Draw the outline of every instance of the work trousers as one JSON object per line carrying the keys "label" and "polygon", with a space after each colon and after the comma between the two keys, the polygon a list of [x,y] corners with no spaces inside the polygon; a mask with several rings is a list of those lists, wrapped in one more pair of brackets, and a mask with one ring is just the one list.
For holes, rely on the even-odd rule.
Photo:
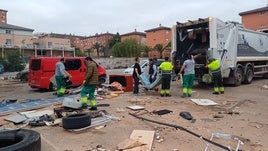
{"label": "work trousers", "polygon": [[133,94],[138,94],[139,92],[139,78],[137,76],[133,76],[134,82]]}
{"label": "work trousers", "polygon": [[184,75],[183,78],[183,86],[182,90],[183,92],[183,96],[189,96],[189,98],[192,94],[192,88],[194,83],[194,79],[195,75],[193,74],[187,74],[189,75]]}
{"label": "work trousers", "polygon": [[94,93],[95,93],[96,85],[86,85],[85,87],[84,85],[81,91],[81,102],[82,104],[86,104],[87,102],[87,95],[89,95],[90,103],[92,107],[96,106],[97,102],[96,104]]}
{"label": "work trousers", "polygon": [[171,74],[162,74],[161,90],[160,93],[162,95],[166,95],[164,94],[170,95],[170,86],[171,78]]}
{"label": "work trousers", "polygon": [[57,88],[57,95],[58,97],[63,96],[64,92],[65,94],[66,88],[66,84],[63,76],[55,76]]}
{"label": "work trousers", "polygon": [[222,78],[221,71],[217,71],[219,72],[213,72],[212,74],[212,78],[214,85],[214,92],[218,93],[219,92],[224,92],[223,79]]}

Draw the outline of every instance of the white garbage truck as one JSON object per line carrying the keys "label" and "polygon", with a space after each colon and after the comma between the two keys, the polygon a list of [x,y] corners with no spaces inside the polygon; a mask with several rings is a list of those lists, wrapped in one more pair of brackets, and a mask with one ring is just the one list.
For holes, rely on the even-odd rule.
{"label": "white garbage truck", "polygon": [[207,62],[207,59],[212,58],[219,59],[221,63],[222,76],[224,80],[224,83],[231,84],[237,86],[243,83],[251,83],[254,76],[261,76],[267,78],[268,76],[268,34],[266,33],[255,31],[244,28],[242,24],[235,22],[228,21],[228,22],[221,21],[220,19],[210,17],[203,19],[199,18],[198,20],[190,21],[190,20],[184,23],[177,22],[172,28],[172,49],[171,56],[175,72],[177,75],[183,63],[186,59],[188,55],[194,55],[200,53],[202,54],[197,58],[196,57],[195,73],[196,80],[200,83],[208,83],[212,82],[208,70],[205,66]]}

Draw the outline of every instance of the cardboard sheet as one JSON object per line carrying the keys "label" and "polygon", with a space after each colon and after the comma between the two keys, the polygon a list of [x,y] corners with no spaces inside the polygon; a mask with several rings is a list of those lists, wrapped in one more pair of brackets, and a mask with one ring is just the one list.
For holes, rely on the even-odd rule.
{"label": "cardboard sheet", "polygon": [[190,100],[199,105],[207,106],[210,105],[215,105],[219,104],[209,99],[192,99]]}

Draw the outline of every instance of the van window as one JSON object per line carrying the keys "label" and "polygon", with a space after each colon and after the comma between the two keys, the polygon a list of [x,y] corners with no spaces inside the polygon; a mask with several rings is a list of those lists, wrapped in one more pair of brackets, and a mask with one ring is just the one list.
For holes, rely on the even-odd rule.
{"label": "van window", "polygon": [[37,60],[32,60],[31,65],[30,69],[31,67],[31,70],[40,70],[41,66],[41,60],[39,59]]}
{"label": "van window", "polygon": [[78,70],[81,66],[81,60],[80,59],[76,59],[68,60],[66,58],[65,63],[65,69],[68,70]]}

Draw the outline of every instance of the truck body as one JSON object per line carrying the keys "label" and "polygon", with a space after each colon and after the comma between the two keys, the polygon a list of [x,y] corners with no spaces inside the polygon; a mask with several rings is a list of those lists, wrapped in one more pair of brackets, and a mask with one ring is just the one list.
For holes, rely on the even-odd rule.
{"label": "truck body", "polygon": [[205,67],[208,58],[212,58],[219,59],[221,63],[222,76],[224,80],[224,83],[232,84],[237,86],[243,83],[251,83],[253,76],[259,75],[268,78],[268,34],[266,33],[245,29],[241,24],[234,22],[224,22],[216,18],[210,18],[200,19],[183,23],[176,22],[178,23],[172,27],[172,50],[171,55],[176,75],[186,59],[187,55],[195,55],[201,52],[201,56],[195,59],[196,63],[195,68],[195,74],[196,80],[200,83],[210,83],[209,72]]}

